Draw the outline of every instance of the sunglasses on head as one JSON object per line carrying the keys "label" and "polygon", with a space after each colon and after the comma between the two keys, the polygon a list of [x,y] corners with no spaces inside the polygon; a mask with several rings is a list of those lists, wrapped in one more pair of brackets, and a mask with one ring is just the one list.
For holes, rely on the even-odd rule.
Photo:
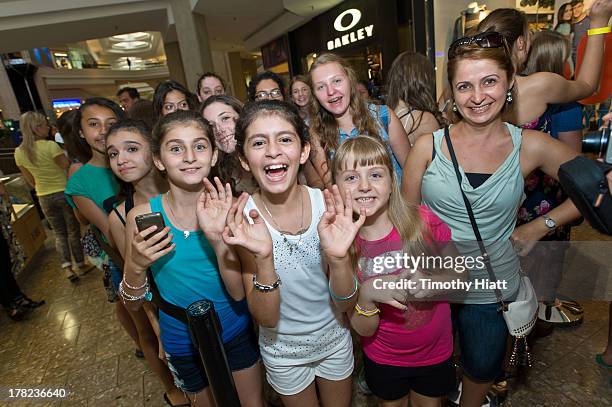
{"label": "sunglasses on head", "polygon": [[471,37],[463,37],[456,40],[450,45],[448,52],[448,58],[453,58],[456,54],[457,48],[467,45],[474,44],[478,45],[481,48],[498,48],[503,47],[506,45],[504,36],[497,32],[484,32]]}

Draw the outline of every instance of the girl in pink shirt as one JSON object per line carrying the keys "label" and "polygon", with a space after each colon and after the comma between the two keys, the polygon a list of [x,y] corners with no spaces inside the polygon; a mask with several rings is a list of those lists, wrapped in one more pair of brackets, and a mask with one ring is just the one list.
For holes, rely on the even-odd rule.
{"label": "girl in pink shirt", "polygon": [[333,174],[338,188],[345,196],[344,207],[365,218],[363,226],[347,231],[344,247],[350,246],[349,239],[355,239],[347,254],[355,267],[360,286],[354,311],[349,312],[352,326],[361,337],[363,351],[365,380],[372,393],[378,397],[381,406],[405,406],[410,401],[412,406],[440,406],[443,398],[452,388],[455,382],[455,374],[452,359],[453,340],[449,303],[436,301],[406,301],[406,289],[385,289],[383,283],[408,279],[418,284],[409,290],[410,297],[421,298],[433,293],[420,289],[420,278],[436,278],[421,270],[410,270],[396,260],[405,254],[414,256],[439,254],[451,237],[450,229],[427,207],[410,205],[402,198],[388,151],[380,141],[367,136],[360,136],[346,141],[338,148],[333,165]]}

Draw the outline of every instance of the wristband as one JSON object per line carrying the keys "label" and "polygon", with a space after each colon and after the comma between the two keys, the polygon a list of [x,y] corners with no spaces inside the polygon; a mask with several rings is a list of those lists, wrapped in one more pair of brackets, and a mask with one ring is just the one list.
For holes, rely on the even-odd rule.
{"label": "wristband", "polygon": [[280,278],[277,273],[277,279],[272,285],[268,285],[259,283],[256,279],[256,275],[254,272],[252,281],[253,281],[254,288],[261,292],[270,292],[278,288],[281,284],[282,283]]}
{"label": "wristband", "polygon": [[590,36],[604,34],[610,33],[612,30],[612,28],[609,26],[605,26],[607,27],[593,28],[588,30],[587,32],[588,36]]}
{"label": "wristband", "polygon": [[379,313],[380,313],[380,309],[376,307],[373,309],[366,309],[362,308],[359,304],[356,304],[355,307],[356,312],[360,315],[367,317],[371,317]]}
{"label": "wristband", "polygon": [[357,279],[355,275],[353,275],[354,281],[354,287],[353,292],[349,295],[345,297],[340,297],[336,295],[333,291],[331,287],[331,279],[328,283],[328,290],[332,298],[337,301],[345,301],[350,299],[356,295],[358,288],[358,283]]}
{"label": "wristband", "polygon": [[125,279],[125,274],[122,280],[123,285],[131,290],[136,291],[146,288],[148,284],[148,280],[145,276],[145,280],[144,282],[141,286],[135,287],[130,285]]}

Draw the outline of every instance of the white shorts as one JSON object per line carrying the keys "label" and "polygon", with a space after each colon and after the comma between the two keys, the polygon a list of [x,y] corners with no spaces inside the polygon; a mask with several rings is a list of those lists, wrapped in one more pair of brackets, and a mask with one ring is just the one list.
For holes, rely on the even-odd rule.
{"label": "white shorts", "polygon": [[297,394],[305,389],[318,377],[334,381],[344,380],[352,374],[354,367],[354,360],[352,343],[349,340],[349,346],[343,346],[334,353],[320,360],[302,365],[290,366],[265,366],[267,380],[271,387],[280,394],[288,396]]}

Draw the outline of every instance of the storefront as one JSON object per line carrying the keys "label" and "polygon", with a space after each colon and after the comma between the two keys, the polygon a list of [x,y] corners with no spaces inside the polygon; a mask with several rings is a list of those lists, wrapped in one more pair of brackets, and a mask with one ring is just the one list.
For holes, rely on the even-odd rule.
{"label": "storefront", "polygon": [[324,52],[333,52],[345,58],[355,69],[359,79],[368,81],[375,94],[380,92],[387,72],[392,62],[399,52],[412,48],[412,36],[410,30],[403,29],[409,24],[410,7],[402,7],[407,3],[390,0],[350,0],[344,2],[315,18],[308,23],[289,33],[292,74],[306,74],[316,56]]}

